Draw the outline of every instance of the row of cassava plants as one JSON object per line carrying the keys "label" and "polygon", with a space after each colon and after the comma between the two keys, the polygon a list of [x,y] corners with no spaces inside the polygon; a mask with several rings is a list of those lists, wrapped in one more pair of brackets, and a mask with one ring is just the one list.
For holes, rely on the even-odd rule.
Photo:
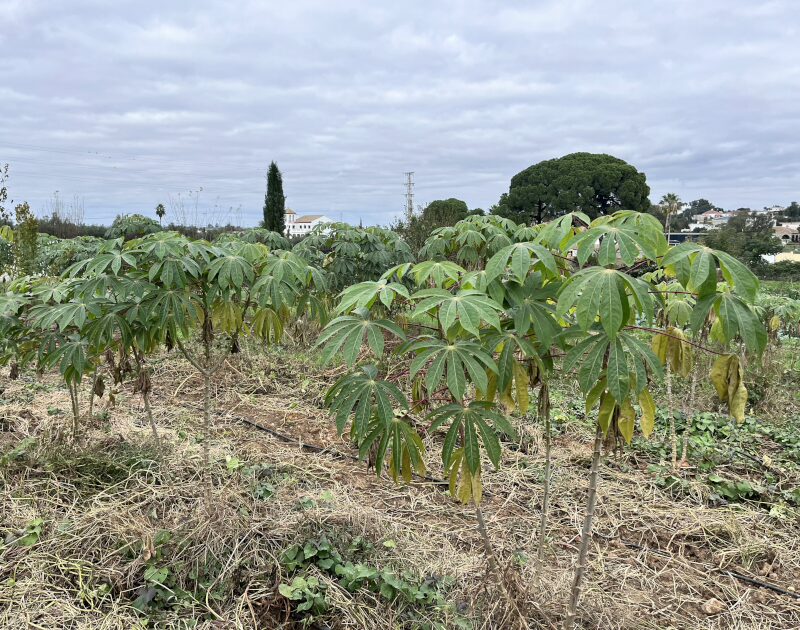
{"label": "row of cassava plants", "polygon": [[74,438],[78,438],[81,430],[80,384],[87,378],[91,381],[90,400],[103,390],[103,373],[119,382],[129,374],[135,381],[134,390],[141,394],[154,439],[159,439],[150,404],[151,381],[148,360],[162,347],[177,348],[197,371],[202,382],[205,464],[209,465],[208,440],[212,419],[211,389],[213,377],[229,353],[238,351],[240,335],[250,335],[271,344],[281,339],[287,324],[292,325],[310,313],[323,323],[327,312],[324,274],[290,252],[269,250],[264,244],[240,242],[213,245],[203,241],[193,241],[173,232],[163,232],[125,243],[120,239],[106,241],[95,256],[72,265],[61,277],[20,277],[13,281],[0,299],[0,362],[11,365],[12,378],[26,365],[33,364],[40,372],[57,367],[70,394]]}
{"label": "row of cassava plants", "polygon": [[549,383],[555,367],[574,376],[586,400],[586,413],[596,420],[585,517],[564,627],[573,628],[587,564],[603,447],[614,448],[631,440],[637,427],[646,438],[653,433],[656,415],[652,384],[666,382],[673,466],[677,459],[672,378],[691,379],[690,391],[697,387],[696,353],[708,352],[713,358],[710,380],[733,417],[743,421],[747,396],[743,376],[744,357],[727,351],[737,347],[756,359],[762,352],[768,336],[751,306],[757,295],[758,281],[746,267],[729,255],[691,243],[669,248],[659,223],[649,215],[622,211],[591,221],[582,214],[570,214],[538,227],[519,226],[497,217],[475,217],[434,233],[422,251],[432,259],[389,268],[379,280],[359,283],[341,291],[336,316],[319,337],[325,360],[343,360],[352,370],[333,385],[326,397],[340,432],[347,430],[361,453],[381,473],[387,468],[394,481],[425,473],[425,452],[417,427],[424,423],[428,432],[442,431],[441,458],[454,496],[474,506],[489,560],[502,586],[481,513],[482,469],[486,460],[496,467],[501,462],[503,437],[514,439],[515,430],[507,415],[516,410],[524,416],[532,406],[530,391],[538,389],[537,411],[545,429],[547,457],[538,558],[543,556],[550,477],[549,444]]}

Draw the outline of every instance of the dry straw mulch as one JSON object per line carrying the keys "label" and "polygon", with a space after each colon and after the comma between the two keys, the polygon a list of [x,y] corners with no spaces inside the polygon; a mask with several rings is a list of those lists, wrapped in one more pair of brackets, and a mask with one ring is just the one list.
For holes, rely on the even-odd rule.
{"label": "dry straw mulch", "polygon": [[[4,383],[0,453],[30,436],[38,440],[29,455],[41,465],[0,469],[0,534],[16,533],[37,517],[45,521],[40,542],[31,547],[0,546],[0,628],[125,629],[143,627],[143,618],[130,604],[141,591],[147,559],[160,552],[154,541],[160,530],[172,532],[171,557],[162,559],[188,584],[191,571],[207,572],[215,595],[159,614],[157,628],[186,628],[188,619],[200,618],[197,628],[263,628],[300,627],[277,587],[284,578],[277,557],[289,545],[324,532],[334,537],[363,537],[375,543],[381,566],[400,567],[418,576],[449,576],[454,580],[445,597],[477,628],[512,628],[516,618],[505,596],[489,573],[472,509],[458,505],[432,481],[397,487],[350,459],[353,453],[321,406],[324,389],[336,376],[298,357],[246,353],[230,359],[215,381],[215,432],[210,444],[214,470],[203,471],[199,430],[202,402],[199,377],[178,356],[160,357],[154,364],[154,409],[163,444],[153,446],[138,396],[124,386],[105,419],[93,418],[83,445],[71,446],[63,435],[69,421],[52,410],[70,408],[55,376]],[[630,456],[603,465],[591,559],[578,620],[583,628],[665,629],[800,628],[800,600],[747,584],[725,572],[731,570],[800,591],[800,524],[795,516],[778,520],[756,506],[707,507],[702,487],[678,500],[658,488]],[[486,472],[484,515],[510,592],[532,628],[558,628],[568,596],[583,514],[590,456],[589,436],[578,430],[558,436],[554,448],[555,463],[545,563],[537,570],[536,555],[543,461],[539,429],[525,426],[523,447],[506,449],[501,469]],[[399,617],[397,609],[369,592],[350,594],[324,574],[319,576],[328,586],[329,613],[315,622],[318,628],[366,628],[417,627]],[[275,494],[267,500],[254,499],[250,480],[226,467],[226,457],[275,471]],[[435,436],[428,436],[430,476],[442,476]],[[287,442],[241,421],[243,417],[297,441]],[[454,628],[453,612],[431,613],[431,619]],[[323,447],[323,452],[310,452],[299,443]]]}

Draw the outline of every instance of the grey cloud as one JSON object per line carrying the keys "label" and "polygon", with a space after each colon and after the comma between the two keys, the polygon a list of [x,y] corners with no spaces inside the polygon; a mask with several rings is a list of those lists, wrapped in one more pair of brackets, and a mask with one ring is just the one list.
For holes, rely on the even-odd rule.
{"label": "grey cloud", "polygon": [[704,196],[725,207],[758,206],[800,199],[800,45],[800,21],[793,0],[754,3],[743,0],[676,0],[654,4],[634,0],[510,2],[465,1],[376,3],[299,0],[289,3],[199,1],[186,5],[151,2],[0,0],[0,47],[0,162],[11,162],[13,196],[43,210],[52,191],[85,197],[86,217],[107,221],[120,211],[152,212],[156,204],[201,188],[199,206],[218,220],[221,208],[239,207],[250,225],[260,218],[266,166],[274,158],[283,170],[288,203],[301,212],[323,211],[350,220],[386,224],[402,210],[403,171],[416,171],[418,203],[449,195],[463,197],[471,206],[487,208],[499,198],[514,173],[539,160],[581,150],[614,153],[646,172],[655,198],[673,189],[686,200]]}

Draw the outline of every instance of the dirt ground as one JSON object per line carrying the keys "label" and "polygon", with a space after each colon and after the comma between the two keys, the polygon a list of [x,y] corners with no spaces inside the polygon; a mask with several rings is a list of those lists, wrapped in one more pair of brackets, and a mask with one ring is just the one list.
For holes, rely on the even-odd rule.
{"label": "dirt ground", "polygon": [[[287,546],[324,535],[334,541],[368,540],[371,563],[441,585],[445,604],[432,608],[402,606],[364,588],[351,594],[334,577],[317,570],[330,608],[306,624],[318,628],[513,628],[520,609],[531,628],[560,628],[572,578],[584,511],[592,432],[580,423],[563,423],[555,438],[553,480],[545,559],[540,568],[536,561],[544,463],[542,435],[537,426],[520,420],[521,442],[504,449],[502,466],[495,472],[486,462],[483,513],[507,586],[502,589],[489,571],[473,508],[456,503],[437,480],[442,476],[435,435],[427,435],[429,479],[398,486],[366,469],[323,408],[324,390],[340,372],[320,368],[303,353],[245,353],[230,358],[214,382],[215,429],[210,443],[211,471],[203,466],[201,380],[188,364],[172,354],[153,361],[153,406],[161,443],[154,444],[139,396],[127,385],[117,388],[114,405],[109,405],[110,383],[80,446],[69,442],[69,399],[57,376],[26,373],[17,381],[0,380],[0,506],[0,628],[260,628],[303,627],[303,617],[277,587],[291,578],[279,560]],[[695,484],[678,496],[654,482],[645,456],[633,451],[603,462],[588,574],[577,620],[581,628],[659,629],[755,629],[800,628],[800,537],[800,520],[793,509],[777,516],[760,506],[742,502],[711,508],[707,486]],[[156,563],[169,569],[175,583],[196,594],[143,614],[132,605],[147,587],[147,570]],[[268,497],[253,495],[254,480],[248,469],[268,478]],[[786,593],[748,583],[746,577],[780,588]],[[27,532],[37,538],[30,546],[16,543]],[[191,587],[203,583],[204,598]],[[168,543],[158,532],[170,532]]]}

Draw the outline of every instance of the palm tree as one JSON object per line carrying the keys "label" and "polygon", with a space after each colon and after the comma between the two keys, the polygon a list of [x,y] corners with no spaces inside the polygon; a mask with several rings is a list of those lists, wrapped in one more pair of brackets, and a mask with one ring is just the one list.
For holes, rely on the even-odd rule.
{"label": "palm tree", "polygon": [[166,212],[165,208],[163,204],[159,203],[156,208],[156,213],[159,219],[159,223],[161,224],[163,218],[166,213]]}
{"label": "palm tree", "polygon": [[669,242],[671,234],[670,226],[672,216],[676,214],[680,211],[684,204],[676,193],[667,193],[661,198],[660,205],[665,214],[665,229],[667,238],[667,242]]}

